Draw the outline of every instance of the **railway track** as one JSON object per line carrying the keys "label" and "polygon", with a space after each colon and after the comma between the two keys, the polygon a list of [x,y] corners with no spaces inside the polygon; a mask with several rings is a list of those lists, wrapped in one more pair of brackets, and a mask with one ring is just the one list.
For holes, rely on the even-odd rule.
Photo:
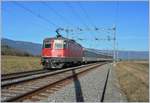
{"label": "railway track", "polygon": [[1,78],[1,82],[2,81],[10,80],[23,77],[32,75],[37,74],[44,73],[49,71],[51,70],[45,70],[41,69],[43,70],[36,70],[30,71],[20,72],[8,74],[2,74]]}
{"label": "railway track", "polygon": [[41,74],[37,74],[28,78],[26,78],[19,80],[17,78],[16,82],[2,82],[1,93],[1,100],[2,102],[21,101],[39,101],[43,99],[41,98],[45,98],[46,95],[52,93],[60,88],[64,85],[65,85],[71,81],[74,76],[80,76],[85,74],[90,71],[90,70],[95,69],[100,66],[107,63],[95,63],[93,64],[83,65],[81,66],[69,68],[57,71],[52,72],[48,72]]}

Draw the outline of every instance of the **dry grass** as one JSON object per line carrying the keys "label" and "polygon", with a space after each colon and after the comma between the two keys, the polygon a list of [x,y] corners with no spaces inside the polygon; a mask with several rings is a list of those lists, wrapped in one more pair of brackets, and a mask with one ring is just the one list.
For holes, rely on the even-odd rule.
{"label": "dry grass", "polygon": [[40,64],[40,57],[26,57],[12,56],[1,56],[1,73],[4,74],[17,72],[28,71],[32,70],[41,69],[42,67]]}
{"label": "dry grass", "polygon": [[117,76],[118,76],[121,87],[121,88],[126,95],[128,100],[128,101],[135,102],[148,102],[149,100],[149,66],[148,62],[121,62],[119,63],[118,63],[116,68]]}

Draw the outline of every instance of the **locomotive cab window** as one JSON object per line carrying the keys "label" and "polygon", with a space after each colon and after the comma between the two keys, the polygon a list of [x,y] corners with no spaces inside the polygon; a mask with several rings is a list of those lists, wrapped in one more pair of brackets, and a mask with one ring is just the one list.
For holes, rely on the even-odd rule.
{"label": "locomotive cab window", "polygon": [[54,43],[54,48],[57,49],[63,49],[63,41],[61,40],[55,40]]}
{"label": "locomotive cab window", "polygon": [[55,40],[54,47],[56,49],[62,49],[67,48],[67,42],[62,40]]}
{"label": "locomotive cab window", "polygon": [[59,43],[55,43],[55,49],[62,49],[63,48],[63,44]]}
{"label": "locomotive cab window", "polygon": [[51,43],[49,42],[45,42],[43,46],[45,48],[51,48]]}

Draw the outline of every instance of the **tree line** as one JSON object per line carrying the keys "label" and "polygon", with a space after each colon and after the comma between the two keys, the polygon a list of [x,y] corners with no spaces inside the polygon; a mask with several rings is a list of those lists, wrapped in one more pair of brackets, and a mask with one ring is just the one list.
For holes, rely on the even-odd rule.
{"label": "tree line", "polygon": [[33,56],[33,55],[27,52],[16,49],[13,48],[7,45],[1,45],[1,55],[6,55],[19,56]]}

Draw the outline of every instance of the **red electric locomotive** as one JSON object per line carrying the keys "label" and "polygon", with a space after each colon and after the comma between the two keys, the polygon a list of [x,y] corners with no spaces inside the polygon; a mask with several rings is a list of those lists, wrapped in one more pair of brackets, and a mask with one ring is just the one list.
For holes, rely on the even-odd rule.
{"label": "red electric locomotive", "polygon": [[82,61],[83,54],[83,50],[82,46],[73,40],[65,38],[60,35],[55,36],[57,37],[52,38],[48,38],[44,39],[43,44],[42,52],[42,56],[41,60],[42,64],[44,67],[45,68],[61,68],[65,65],[68,65],[76,63],[81,63]]}

